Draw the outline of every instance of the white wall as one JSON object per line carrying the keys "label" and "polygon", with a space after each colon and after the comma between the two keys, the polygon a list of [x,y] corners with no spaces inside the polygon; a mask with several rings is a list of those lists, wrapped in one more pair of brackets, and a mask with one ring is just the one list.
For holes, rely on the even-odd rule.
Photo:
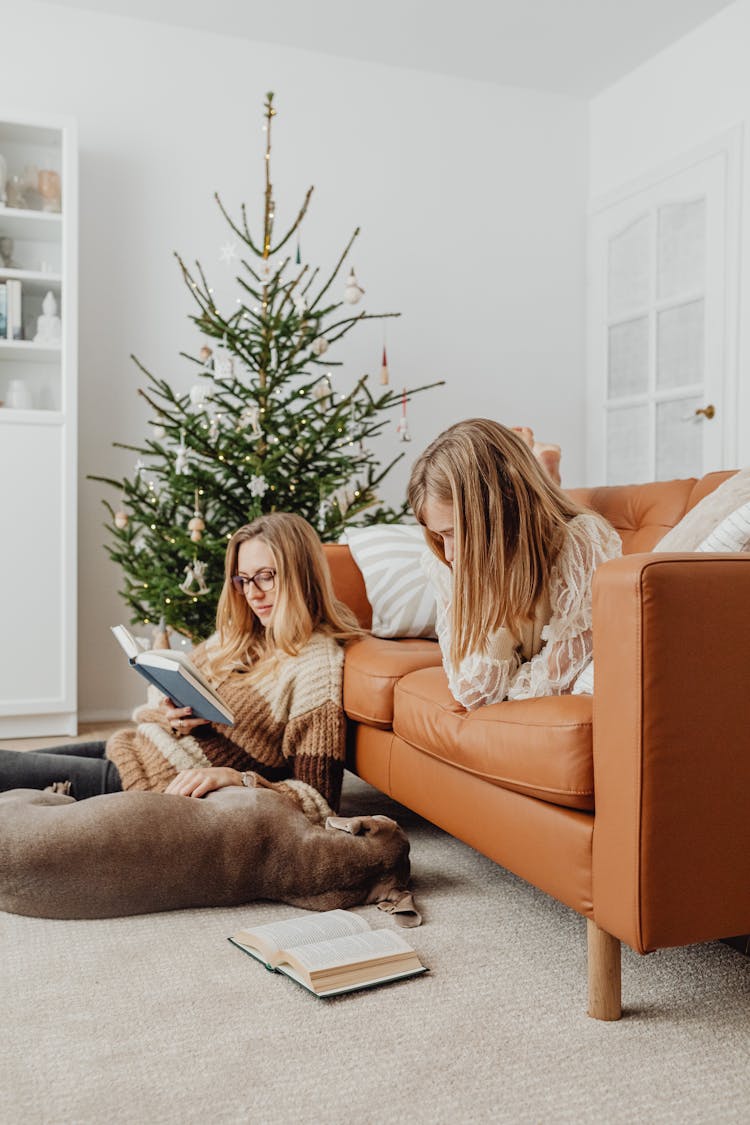
{"label": "white wall", "polygon": [[[435,76],[34,3],[0,2],[2,49],[1,98],[26,111],[72,114],[78,119],[81,149],[80,418],[80,716],[124,715],[142,692],[123,667],[106,627],[126,615],[116,593],[119,576],[103,550],[101,487],[84,479],[88,472],[119,475],[132,469],[133,458],[112,449],[112,440],[139,441],[146,430],[131,351],[160,376],[190,386],[187,366],[177,353],[195,348],[196,334],[186,318],[192,307],[171,253],[174,248],[221,280],[218,251],[228,234],[211,198],[218,189],[232,207],[246,199],[252,220],[262,215],[262,100],[268,88],[277,94],[273,167],[278,217],[291,216],[310,182],[317,188],[303,235],[303,255],[315,264],[332,265],[355,225],[363,228],[353,259],[371,311],[401,310],[402,318],[387,329],[390,369],[396,386],[444,378],[447,387],[415,401],[410,411],[413,441],[393,478],[389,499],[403,494],[411,459],[441,428],[462,417],[484,414],[534,426],[541,438],[563,443],[565,483],[575,486],[583,478],[583,323],[587,118],[583,101]],[[342,386],[366,370],[378,377],[382,332],[375,323],[351,334]],[[392,435],[387,452],[400,449]]]}
{"label": "white wall", "polygon": [[741,194],[742,232],[739,253],[739,333],[737,445],[738,465],[750,465],[750,358],[747,347],[750,330],[750,309],[742,298],[750,262],[750,130],[747,123],[750,118],[750,0],[740,0],[591,101],[590,106],[590,197],[593,201],[688,154],[739,125],[743,127],[744,145]]}

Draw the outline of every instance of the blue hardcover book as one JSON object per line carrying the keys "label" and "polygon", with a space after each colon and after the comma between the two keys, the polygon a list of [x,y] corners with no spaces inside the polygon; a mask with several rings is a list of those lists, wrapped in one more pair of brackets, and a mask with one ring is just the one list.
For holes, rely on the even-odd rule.
{"label": "blue hardcover book", "polygon": [[132,634],[122,625],[111,627],[114,636],[125,652],[132,667],[180,707],[191,707],[194,716],[214,723],[232,725],[234,721],[232,713],[211,685],[184,653],[169,649],[162,649],[142,651]]}

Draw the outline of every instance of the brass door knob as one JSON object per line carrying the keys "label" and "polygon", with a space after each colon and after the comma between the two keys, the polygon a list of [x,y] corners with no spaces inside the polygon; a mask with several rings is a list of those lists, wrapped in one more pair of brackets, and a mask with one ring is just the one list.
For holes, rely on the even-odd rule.
{"label": "brass door knob", "polygon": [[713,404],[709,404],[702,408],[696,408],[695,413],[696,416],[703,416],[709,420],[713,419],[716,413],[716,410]]}

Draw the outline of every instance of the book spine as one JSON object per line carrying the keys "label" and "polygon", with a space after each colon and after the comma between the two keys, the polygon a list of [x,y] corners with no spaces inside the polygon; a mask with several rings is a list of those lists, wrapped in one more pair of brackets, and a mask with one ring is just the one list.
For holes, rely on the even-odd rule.
{"label": "book spine", "polygon": [[6,322],[7,320],[6,335],[7,339],[18,340],[23,339],[22,305],[23,303],[21,282],[16,279],[10,279],[6,282],[7,296]]}
{"label": "book spine", "polygon": [[7,338],[7,286],[5,282],[0,282],[0,338]]}

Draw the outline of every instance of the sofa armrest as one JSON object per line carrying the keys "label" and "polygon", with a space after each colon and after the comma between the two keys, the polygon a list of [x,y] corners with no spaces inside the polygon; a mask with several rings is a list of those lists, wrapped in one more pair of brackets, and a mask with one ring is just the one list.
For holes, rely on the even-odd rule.
{"label": "sofa armrest", "polygon": [[364,580],[361,572],[356,564],[349,548],[346,544],[324,544],[324,551],[330,570],[335,593],[338,599],[344,602],[355,614],[362,628],[369,629],[372,624],[372,609],[368,599]]}
{"label": "sofa armrest", "polygon": [[598,568],[593,585],[595,688],[593,713],[595,810],[593,842],[594,917],[597,925],[641,952],[750,932],[750,555],[641,554],[610,561]]}

